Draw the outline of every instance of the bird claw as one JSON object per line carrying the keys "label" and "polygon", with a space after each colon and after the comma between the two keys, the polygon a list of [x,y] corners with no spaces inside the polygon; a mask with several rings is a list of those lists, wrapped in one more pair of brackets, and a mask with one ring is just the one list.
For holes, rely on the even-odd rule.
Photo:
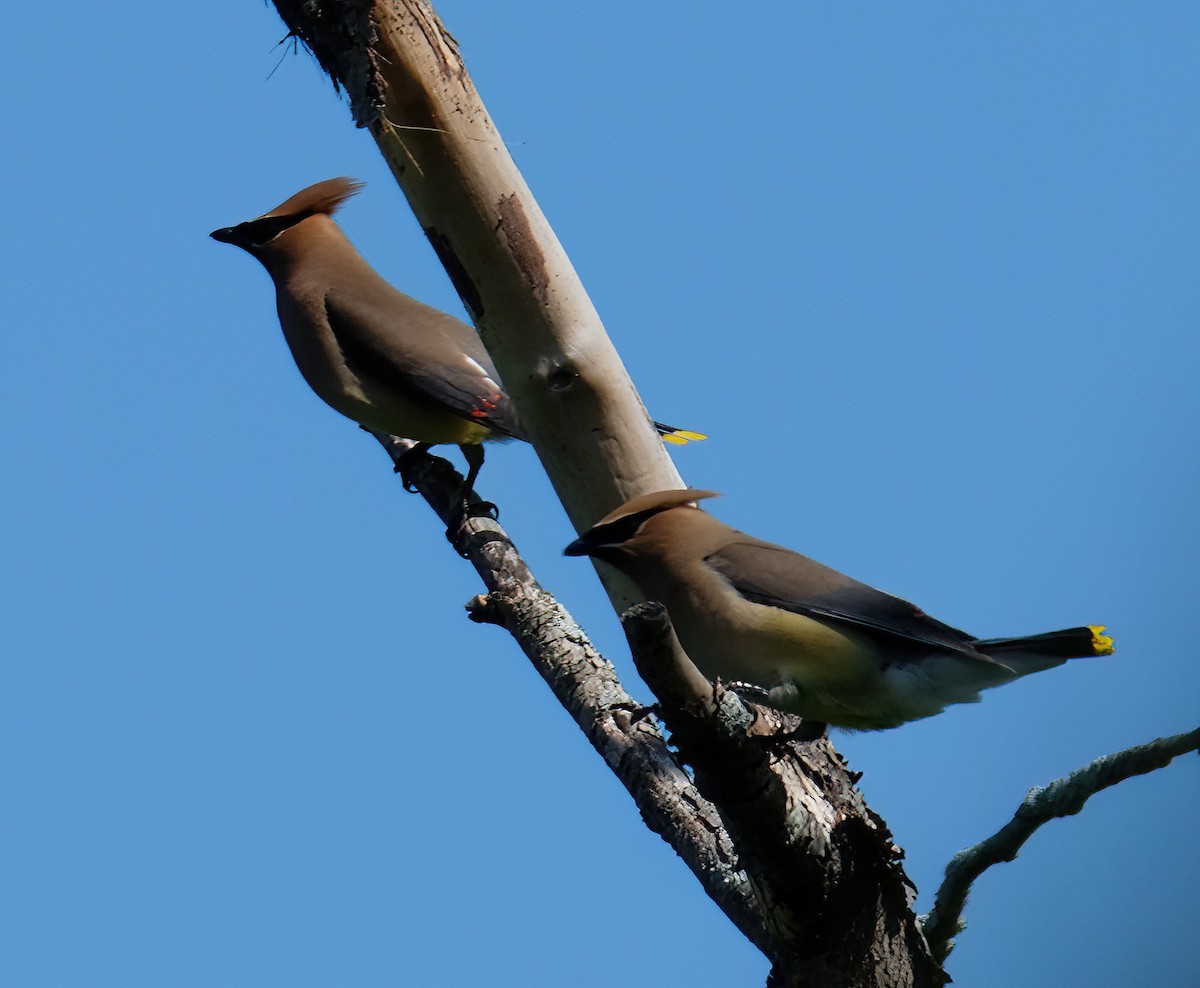
{"label": "bird claw", "polygon": [[661,712],[661,706],[658,702],[653,704],[637,706],[632,708],[628,711],[631,723],[635,724],[652,716],[660,716]]}
{"label": "bird claw", "polygon": [[447,540],[460,558],[465,559],[470,559],[470,554],[460,545],[459,536],[461,529],[447,528],[445,535]]}
{"label": "bird claw", "polygon": [[494,521],[498,521],[499,511],[497,505],[489,501],[480,500],[472,504],[468,504],[464,503],[464,517],[477,517],[488,518]]}
{"label": "bird claw", "polygon": [[456,502],[449,516],[448,529],[457,530],[467,518],[487,518],[494,521],[498,520],[499,512],[498,506],[489,501],[477,500],[472,501],[464,496]]}
{"label": "bird claw", "polygon": [[780,735],[782,739],[804,742],[810,742],[818,740],[828,735],[828,723],[803,719],[799,726],[790,732]]}
{"label": "bird claw", "polygon": [[394,472],[399,475],[404,490],[409,493],[417,493],[418,491],[414,485],[410,474],[412,463],[407,461],[410,454],[405,454],[396,461],[394,467]]}
{"label": "bird claw", "polygon": [[808,743],[819,740],[827,735],[828,725],[823,722],[802,720],[795,729],[755,735],[763,744],[771,748],[781,747],[790,742]]}
{"label": "bird claw", "polygon": [[456,503],[452,513],[449,517],[446,533],[446,538],[462,558],[469,558],[469,554],[460,547],[459,538],[463,524],[470,518],[488,518],[492,520],[498,520],[499,509],[494,503],[482,500],[470,501],[465,497]]}
{"label": "bird claw", "polygon": [[429,449],[429,444],[417,444],[395,458],[394,463],[394,472],[399,475],[404,490],[409,493],[418,493],[412,474],[419,461]]}
{"label": "bird claw", "polygon": [[446,538],[453,545],[460,556],[466,559],[466,554],[458,545],[459,537],[463,524],[469,516],[469,506],[464,500],[455,501],[447,520]]}

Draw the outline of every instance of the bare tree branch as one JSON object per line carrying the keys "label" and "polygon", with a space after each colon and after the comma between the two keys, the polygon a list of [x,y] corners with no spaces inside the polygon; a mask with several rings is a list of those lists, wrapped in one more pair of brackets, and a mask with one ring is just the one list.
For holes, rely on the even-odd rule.
{"label": "bare tree branch", "polygon": [[942,962],[953,947],[952,937],[961,929],[961,915],[973,882],[988,868],[997,863],[1014,860],[1022,846],[1039,827],[1053,819],[1077,814],[1091,796],[1128,778],[1164,767],[1176,757],[1200,749],[1200,729],[1190,732],[1156,740],[1104,756],[1046,786],[1032,788],[1019,806],[1012,820],[992,836],[957,854],[948,864],[932,910],[923,920],[925,935],[936,958]]}
{"label": "bare tree branch", "polygon": [[807,742],[788,740],[800,721],[789,715],[743,703],[734,692],[708,682],[685,655],[662,605],[648,602],[628,610],[622,618],[638,670],[659,699],[662,715],[682,756],[693,766],[698,790],[717,805],[767,918],[773,985],[800,988],[826,988],[833,985],[941,985],[945,977],[929,955],[910,908],[915,892],[900,866],[901,853],[881,819],[872,813],[854,784],[857,778],[825,737]]}
{"label": "bare tree branch", "polygon": [[[483,578],[489,594],[471,605],[472,617],[506,627],[634,798],[649,826],[669,841],[732,920],[774,961],[774,985],[896,987],[939,984],[943,976],[915,926],[908,886],[886,828],[861,799],[844,764],[827,741],[767,748],[746,736],[750,715],[732,693],[705,691],[686,672],[668,634],[650,632],[637,650],[645,657],[666,649],[665,665],[683,673],[674,684],[686,699],[669,716],[676,739],[697,771],[695,784],[673,759],[655,719],[644,715],[566,612],[538,585],[498,525],[489,519],[468,518],[458,541]],[[631,496],[683,486],[567,257],[509,156],[466,71],[455,42],[426,0],[273,0],[290,31],[311,49],[331,77],[347,93],[358,124],[370,130],[486,343],[546,470],[578,531]],[[429,457],[412,477],[446,521],[457,476]],[[601,570],[618,612],[638,597],[629,583]]]}
{"label": "bare tree branch", "polygon": [[[672,755],[656,720],[623,689],[610,662],[598,653],[570,613],[539,585],[499,523],[485,516],[464,519],[456,541],[482,579],[489,593],[468,603],[471,620],[501,625],[512,635],[559,700],[634,799],[645,823],[678,853],[717,904],[743,933],[766,953],[767,944],[760,904],[748,879],[737,863],[737,855],[716,808],[703,797]],[[425,454],[409,472],[409,479],[445,524],[449,524],[457,504],[463,479],[446,460]],[[371,432],[395,461],[413,447],[411,442]]]}
{"label": "bare tree branch", "polygon": [[[466,72],[455,43],[426,0],[274,0],[291,31],[308,45],[349,97],[359,123],[371,131],[480,331],[569,516],[580,531],[632,495],[683,486],[572,267],[508,154]],[[716,811],[670,758],[661,734],[649,719],[635,717],[635,704],[574,624],[546,616],[557,606],[534,581],[493,522],[470,518],[464,543],[490,589],[475,615],[508,626],[572,715],[638,801],[648,824],[677,848],[711,895],[751,940],[774,959],[792,955],[775,942],[765,918],[768,908],[737,865],[734,849]],[[847,889],[859,887],[852,878],[897,870],[895,845],[877,838],[885,829],[866,807],[843,820],[812,780],[845,772],[830,747],[815,751],[812,766],[772,785],[770,804],[775,811],[802,803],[805,812],[786,815],[790,832],[800,835],[812,819],[832,819],[805,838],[773,846],[802,860],[806,845],[842,856]],[[860,955],[841,965],[855,975],[828,979],[826,986],[933,984],[932,977],[911,978],[912,958],[894,963],[914,919],[905,893],[854,910],[847,899],[840,919],[870,934]],[[638,598],[631,585],[603,566],[601,575],[619,612]],[[840,938],[833,921],[806,925],[825,932],[803,950],[831,955]],[[767,853],[762,854],[760,874],[771,871]],[[754,840],[755,828],[746,825],[746,841]],[[742,781],[725,774],[735,791]]]}

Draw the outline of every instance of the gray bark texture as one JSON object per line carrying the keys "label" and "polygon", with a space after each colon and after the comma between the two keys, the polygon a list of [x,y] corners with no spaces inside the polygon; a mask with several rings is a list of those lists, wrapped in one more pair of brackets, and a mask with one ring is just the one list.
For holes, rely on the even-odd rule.
{"label": "gray bark texture", "polygon": [[[539,585],[499,523],[487,517],[467,517],[456,535],[456,548],[472,563],[488,591],[466,605],[471,620],[505,627],[633,798],[646,825],[670,844],[729,918],[772,961],[771,987],[820,988],[940,985],[945,980],[927,952],[911,906],[914,891],[901,868],[899,847],[855,787],[856,777],[825,737],[802,743],[788,739],[799,721],[768,709],[743,704],[735,694],[705,680],[682,652],[662,605],[642,602],[622,618],[638,669],[660,700],[660,712],[680,755],[671,752],[657,713],[641,707],[622,687],[613,669],[562,605]],[[450,522],[462,479],[446,460],[426,454],[408,477],[444,523]],[[395,462],[411,448],[411,442],[375,434]]]}
{"label": "gray bark texture", "polygon": [[[506,628],[634,799],[647,825],[671,845],[726,914],[772,961],[771,986],[898,988],[941,985],[947,980],[911,909],[912,891],[887,828],[867,806],[842,758],[825,738],[805,742],[785,737],[794,724],[781,715],[743,704],[735,694],[703,680],[682,653],[660,606],[645,604],[628,613],[624,622],[639,669],[657,694],[676,756],[657,717],[639,706],[560,604],[537,583],[498,523],[472,516],[457,531],[457,547],[472,561],[488,591],[468,606],[471,618]],[[551,481],[578,531],[633,495],[683,486],[575,272],[503,145],[461,62],[456,44],[426,0],[273,0],[290,32],[310,49],[338,88],[346,91],[355,122],[371,132],[485,341]],[[445,522],[461,481],[445,461],[427,455],[409,476]],[[639,600],[632,586],[600,568],[618,613]],[[409,448],[403,441],[377,436],[394,457]]]}

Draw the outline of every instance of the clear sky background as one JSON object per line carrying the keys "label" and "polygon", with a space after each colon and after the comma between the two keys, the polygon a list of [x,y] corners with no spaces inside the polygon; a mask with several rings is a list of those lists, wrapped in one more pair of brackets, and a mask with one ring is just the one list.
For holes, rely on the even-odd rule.
{"label": "clear sky background", "polygon": [[[16,4],[3,32],[6,357],[0,364],[4,430],[2,762],[0,980],[11,986],[402,985],[762,985],[768,967],[655,835],[505,634],[466,622],[461,605],[481,588],[423,503],[403,492],[378,446],[306,391],[278,331],[269,279],[253,260],[206,234],[267,210],[309,182],[347,173],[370,183],[343,211],[344,227],[370,260],[404,291],[461,314],[456,297],[373,146],[310,59],[272,48],[285,31],[271,6],[252,0],[193,4]],[[870,801],[893,828],[926,909],[950,855],[1004,824],[1025,792],[1099,755],[1197,725],[1200,670],[1196,652],[1200,198],[1197,194],[1200,8],[1184,3],[587,4],[445,0],[437,4],[531,187],[560,235],[653,414],[713,436],[673,454],[687,482],[727,493],[711,509],[725,521],[814,556],[984,637],[1107,622],[1118,639],[1115,657],[1071,663],[898,731],[838,737]],[[1097,796],[1080,816],[1046,826],[1019,857],[978,882],[950,969],[958,984],[1185,988],[1197,984],[1199,760],[1193,757]],[[529,447],[493,447],[481,484],[542,581],[572,609],[640,697],[619,629],[586,562],[558,555],[573,535]]]}

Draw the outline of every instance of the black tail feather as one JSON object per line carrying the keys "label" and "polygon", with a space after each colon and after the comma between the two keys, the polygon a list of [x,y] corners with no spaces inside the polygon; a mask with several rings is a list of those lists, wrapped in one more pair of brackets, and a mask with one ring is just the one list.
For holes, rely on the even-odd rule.
{"label": "black tail feather", "polygon": [[1017,638],[1001,638],[975,641],[974,648],[1003,662],[1007,653],[1017,653],[1063,659],[1111,654],[1113,650],[1112,637],[1103,634],[1104,626],[1085,626]]}

